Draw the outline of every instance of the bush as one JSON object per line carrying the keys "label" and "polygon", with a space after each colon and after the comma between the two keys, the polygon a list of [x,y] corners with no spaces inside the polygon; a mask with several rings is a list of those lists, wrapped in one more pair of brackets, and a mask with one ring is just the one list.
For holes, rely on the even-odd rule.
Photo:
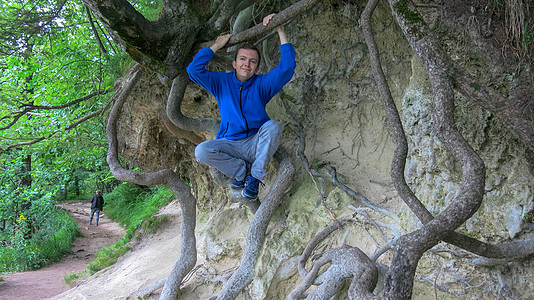
{"label": "bush", "polygon": [[28,238],[30,231],[29,221],[22,215],[11,228],[10,233],[5,235],[2,242],[5,246],[0,248],[0,272],[7,272],[31,270],[43,267],[57,261],[66,253],[70,250],[72,241],[80,234],[76,221],[65,212],[50,205],[47,213],[35,219],[34,223],[38,225],[38,230]]}

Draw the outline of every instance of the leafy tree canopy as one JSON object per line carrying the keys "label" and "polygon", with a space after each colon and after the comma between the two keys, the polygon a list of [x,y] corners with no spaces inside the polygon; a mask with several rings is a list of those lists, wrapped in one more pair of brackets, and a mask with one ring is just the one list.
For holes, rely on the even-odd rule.
{"label": "leafy tree canopy", "polygon": [[[109,101],[114,80],[122,69],[119,64],[127,64],[126,57],[116,51],[108,41],[107,32],[98,24],[89,21],[88,12],[84,6],[76,2],[34,1],[11,1],[0,6],[2,46],[0,50],[0,129],[0,146],[3,150],[32,144],[36,148],[61,147],[74,142],[87,145],[105,146],[106,142],[101,134],[103,126],[103,109]],[[34,144],[47,140],[38,146]]]}
{"label": "leafy tree canopy", "polygon": [[[0,199],[0,243],[5,251],[0,253],[3,258],[12,254],[21,253],[19,261],[26,261],[26,251],[30,257],[35,250],[31,241],[40,235],[41,229],[49,228],[50,211],[59,192],[66,196],[74,185],[78,193],[87,193],[97,188],[97,184],[109,174],[105,159],[108,144],[104,134],[105,112],[110,103],[115,80],[132,61],[113,46],[106,31],[80,2],[61,0],[11,0],[0,3]],[[0,269],[11,269],[19,267],[0,265]]]}

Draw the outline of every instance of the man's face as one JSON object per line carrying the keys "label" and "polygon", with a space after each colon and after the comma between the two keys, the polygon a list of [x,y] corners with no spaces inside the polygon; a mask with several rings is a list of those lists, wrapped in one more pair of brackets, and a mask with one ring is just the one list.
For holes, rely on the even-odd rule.
{"label": "man's face", "polygon": [[239,49],[236,56],[236,60],[231,63],[236,71],[236,75],[237,79],[244,82],[251,78],[255,74],[259,68],[259,55],[255,50],[251,49]]}

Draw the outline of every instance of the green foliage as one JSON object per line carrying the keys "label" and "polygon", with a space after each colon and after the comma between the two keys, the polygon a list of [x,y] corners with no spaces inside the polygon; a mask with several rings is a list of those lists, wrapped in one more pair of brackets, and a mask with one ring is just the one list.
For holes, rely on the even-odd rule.
{"label": "green foliage", "polygon": [[423,20],[419,15],[418,13],[412,10],[407,5],[411,2],[408,0],[401,0],[395,4],[395,8],[400,15],[404,16],[408,24],[413,24],[418,23],[423,21]]}
{"label": "green foliage", "polygon": [[[8,162],[18,156],[31,155],[31,175],[33,180],[31,188],[46,191],[59,199],[66,199],[90,195],[98,188],[103,189],[104,185],[101,181],[109,171],[105,161],[107,146],[105,132],[104,113],[98,114],[74,127],[72,125],[106,106],[111,99],[113,83],[133,61],[122,52],[118,53],[108,41],[107,33],[101,29],[96,35],[91,28],[84,5],[80,2],[65,2],[63,6],[57,8],[58,2],[46,0],[26,1],[13,0],[0,5],[0,38],[6,40],[0,52],[0,145],[0,156],[7,155],[8,167],[1,161],[0,166],[4,169],[16,170],[3,177],[17,183],[21,168]],[[97,36],[104,42],[105,52],[97,44]],[[98,91],[108,91],[108,93],[85,97]],[[16,145],[21,145],[15,149],[5,150]],[[24,149],[21,143],[28,143]],[[32,143],[42,138],[40,143]]]}
{"label": "green foliage", "polygon": [[[104,108],[111,99],[111,90],[116,79],[132,62],[125,54],[116,52],[113,46],[107,42],[110,36],[102,29],[96,34],[91,29],[83,3],[75,1],[61,2],[46,0],[27,1],[23,0],[12,0],[0,5],[0,112],[0,221],[0,271],[11,271],[31,269],[42,266],[54,261],[69,249],[73,237],[77,234],[75,222],[64,213],[56,210],[53,205],[57,199],[88,197],[98,188],[113,184],[101,182],[110,173],[105,160],[107,147],[104,124],[104,113],[100,113],[76,126],[72,125]],[[102,51],[97,42],[97,35],[104,42],[106,50]]]}
{"label": "green foliage", "polygon": [[[59,13],[38,14],[45,11],[50,12],[56,11],[56,2],[39,0],[28,6],[26,1],[12,1],[0,6],[1,24],[13,24],[6,27],[0,26],[0,36],[8,36],[14,40],[9,46],[13,49],[0,52],[0,129],[0,148],[6,149],[11,145],[34,141],[39,138],[45,138],[42,142],[30,146],[44,156],[69,155],[72,160],[65,157],[65,163],[69,165],[75,164],[81,159],[86,166],[90,158],[101,153],[100,148],[107,146],[105,139],[103,113],[73,128],[69,127],[84,117],[104,107],[111,99],[111,93],[95,95],[73,105],[66,104],[98,91],[111,91],[115,81],[132,62],[123,52],[115,52],[105,31],[93,32],[87,18],[86,10],[81,2],[67,1]],[[96,41],[98,36],[104,43],[107,50],[104,54]],[[79,155],[80,150],[89,155]],[[21,18],[32,15],[31,19]],[[26,108],[31,110],[21,114]]]}
{"label": "green foliage", "polygon": [[142,187],[129,183],[123,183],[113,190],[113,192],[104,196],[106,204],[105,207],[106,214],[111,218],[127,228],[127,230],[134,230],[138,228],[142,222],[150,217],[162,206],[168,203],[174,197],[171,191],[165,187],[147,188]]}
{"label": "green foliage", "polygon": [[[0,234],[0,272],[29,270],[44,266],[55,261],[65,253],[69,251],[72,240],[78,235],[77,223],[64,212],[56,209],[54,196],[68,177],[47,168],[42,160],[31,160],[36,156],[23,149],[19,150],[13,149],[0,154],[0,219],[2,220]],[[56,166],[52,170],[57,170]]]}
{"label": "green foliage", "polygon": [[147,234],[165,220],[165,217],[157,217],[153,215],[160,209],[174,199],[174,194],[167,187],[161,186],[148,188],[142,187],[129,183],[123,183],[115,188],[111,193],[104,195],[105,203],[104,209],[106,215],[126,228],[126,235],[119,241],[115,245],[105,248],[98,254],[96,259],[88,266],[89,272],[94,273],[115,263],[118,258],[130,249],[126,244],[133,238],[136,233],[143,233]]}
{"label": "green foliage", "polygon": [[127,246],[121,245],[122,246],[112,245],[114,246],[106,247],[100,251],[94,261],[90,263],[87,267],[91,274],[93,274],[100,270],[112,265],[118,260],[118,258],[124,254],[132,248]]}
{"label": "green foliage", "polygon": [[64,276],[64,280],[66,284],[70,285],[71,284],[77,279],[83,276],[88,272],[86,271],[82,271],[80,272],[72,273]]}
{"label": "green foliage", "polygon": [[78,229],[78,225],[74,219],[68,215],[68,213],[62,210],[56,210],[56,212],[48,217],[48,226],[43,230],[38,231],[34,236],[33,239],[36,245],[40,249],[39,253],[41,257],[43,257],[46,262],[56,262],[64,254],[70,251],[73,240],[77,237],[81,235]]}
{"label": "green foliage", "polygon": [[[28,215],[20,215],[13,225],[2,231],[1,238],[1,242],[3,246],[0,250],[0,272],[6,272],[30,270],[45,266],[56,261],[70,250],[71,243],[76,237],[80,235],[77,224],[66,212],[56,209],[52,204],[46,205],[41,204],[33,206]],[[38,227],[38,230],[33,234],[31,239],[25,238],[31,231],[31,227]],[[40,211],[35,213],[35,210],[46,210],[46,212]],[[32,209],[35,207],[39,209]]]}
{"label": "green foliage", "polygon": [[144,17],[150,20],[156,20],[162,9],[162,5],[161,1],[149,0],[140,0],[133,3],[132,4],[136,9],[138,11],[142,13]]}
{"label": "green foliage", "polygon": [[[0,113],[0,221],[0,271],[24,270],[45,265],[55,260],[68,249],[73,238],[77,233],[75,223],[62,212],[55,210],[54,203],[59,199],[73,199],[88,198],[97,189],[110,190],[119,183],[109,176],[109,170],[105,160],[107,149],[105,130],[104,109],[111,100],[114,82],[134,62],[110,43],[110,37],[101,24],[96,24],[97,32],[92,31],[84,4],[78,1],[61,2],[46,0],[14,0],[0,4]],[[134,213],[142,216],[118,216],[132,233],[159,202],[155,200],[142,209],[135,209]],[[141,0],[132,4],[149,19],[155,19],[161,10],[161,1]],[[136,206],[142,201],[138,192],[134,197]],[[150,228],[149,224],[157,224],[158,219],[146,222],[145,228]],[[154,193],[148,189],[141,189],[141,194]],[[109,212],[113,211],[113,201],[109,201]],[[103,42],[104,48],[99,48],[98,38]],[[125,201],[126,208],[131,204]]]}
{"label": "green foliage", "polygon": [[524,221],[524,222],[529,223],[531,223],[533,219],[534,215],[534,213],[532,212],[527,212],[529,213],[524,213],[523,217]]}

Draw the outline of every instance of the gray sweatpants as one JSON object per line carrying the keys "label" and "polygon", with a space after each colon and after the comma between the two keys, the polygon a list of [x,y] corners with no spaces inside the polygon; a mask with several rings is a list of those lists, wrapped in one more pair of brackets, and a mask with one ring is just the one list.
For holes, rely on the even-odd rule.
{"label": "gray sweatpants", "polygon": [[280,143],[281,129],[280,125],[277,121],[271,120],[262,125],[256,134],[247,138],[239,140],[235,140],[219,139],[206,141],[198,145],[195,150],[195,155],[198,162],[217,168],[228,177],[243,180],[246,176],[246,171],[245,160],[252,163],[251,174],[256,179],[263,180],[266,174],[265,168],[272,158]]}

